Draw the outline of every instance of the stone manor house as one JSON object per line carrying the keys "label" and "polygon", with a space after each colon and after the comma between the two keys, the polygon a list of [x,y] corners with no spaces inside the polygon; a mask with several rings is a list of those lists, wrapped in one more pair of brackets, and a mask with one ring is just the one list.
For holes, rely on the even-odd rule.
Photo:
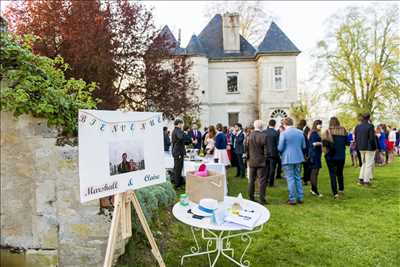
{"label": "stone manor house", "polygon": [[296,58],[300,51],[276,24],[272,22],[264,38],[257,48],[253,47],[244,37],[239,34],[239,13],[225,13],[224,15],[216,14],[199,35],[193,35],[186,48],[182,48],[168,27],[166,25],[160,34],[166,35],[168,39],[176,44],[175,53],[189,55],[193,63],[192,71],[199,88],[197,94],[200,101],[200,118],[203,126],[214,125],[219,122],[231,126],[237,122],[247,125],[259,118],[265,122],[271,118],[277,119],[279,124],[280,119],[289,115],[290,106],[297,102]]}

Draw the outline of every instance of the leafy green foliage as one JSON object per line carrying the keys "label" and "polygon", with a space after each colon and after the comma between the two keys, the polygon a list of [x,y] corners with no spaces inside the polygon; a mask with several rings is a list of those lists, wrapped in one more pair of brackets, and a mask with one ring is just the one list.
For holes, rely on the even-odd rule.
{"label": "leafy green foliage", "polygon": [[200,118],[196,115],[187,113],[183,117],[184,125],[187,126],[191,127],[193,124],[197,124],[198,128],[201,129],[201,122]]}
{"label": "leafy green foliage", "polygon": [[97,107],[91,96],[91,92],[95,89],[95,83],[87,84],[82,80],[66,79],[64,73],[68,67],[60,56],[53,59],[32,54],[30,44],[32,40],[32,36],[26,36],[22,38],[6,33],[2,33],[0,41],[1,50],[0,57],[1,61],[0,72],[0,81],[1,85],[0,96],[1,110],[10,111],[16,116],[23,114],[30,114],[35,117],[40,117],[48,119],[48,124],[59,127],[62,133],[68,136],[75,135],[77,131],[77,114],[79,109],[88,109]]}
{"label": "leafy green foliage", "polygon": [[[155,216],[160,208],[165,208],[170,206],[174,203],[176,198],[176,194],[170,182],[143,188],[138,190],[136,190],[136,194],[146,218],[150,222],[155,221]],[[133,230],[139,232],[143,232],[138,220],[135,216],[132,216],[133,220]],[[136,214],[134,210],[132,210],[132,214]]]}
{"label": "leafy green foliage", "polygon": [[359,122],[359,118],[357,118],[356,114],[352,112],[348,111],[342,111],[338,113],[336,117],[338,118],[341,124],[341,126],[345,127],[348,131],[352,131],[352,130]]}
{"label": "leafy green foliage", "polygon": [[290,113],[293,118],[296,122],[298,122],[303,119],[307,119],[306,120],[310,117],[309,107],[304,95],[300,94],[299,99],[299,101],[295,104],[293,104],[290,108]]}

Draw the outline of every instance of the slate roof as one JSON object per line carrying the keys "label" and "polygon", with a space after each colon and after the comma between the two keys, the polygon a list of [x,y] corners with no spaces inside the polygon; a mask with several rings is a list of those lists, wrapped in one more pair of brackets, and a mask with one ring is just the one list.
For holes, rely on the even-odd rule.
{"label": "slate roof", "polygon": [[199,39],[201,43],[205,49],[208,57],[212,59],[215,58],[238,57],[253,57],[256,51],[256,49],[244,38],[240,35],[240,53],[224,53],[223,42],[223,32],[222,17],[220,14],[216,14],[202,31],[199,35]]}
{"label": "slate roof", "polygon": [[159,36],[163,36],[170,45],[171,43],[171,52],[177,54],[185,54],[185,49],[180,47],[180,45],[179,43],[174,36],[172,32],[167,25],[165,25],[159,34]]}
{"label": "slate roof", "polygon": [[194,34],[193,34],[186,48],[186,53],[189,55],[207,55],[207,54],[198,37]]}
{"label": "slate roof", "polygon": [[172,51],[177,54],[198,55],[202,55],[206,56],[210,59],[239,58],[254,58],[257,54],[268,53],[293,53],[298,54],[301,52],[274,22],[272,22],[263,40],[258,47],[258,49],[254,48],[244,37],[240,35],[240,53],[225,53],[223,46],[223,32],[222,17],[220,14],[216,14],[201,32],[198,36],[194,35],[193,34],[185,50],[179,43],[175,38],[168,26],[165,26],[160,33],[160,35],[164,35],[177,47]]}
{"label": "slate roof", "polygon": [[275,23],[276,22],[272,22],[263,40],[259,46],[258,49],[258,53],[271,53],[288,52],[299,53],[301,52],[291,41],[285,34]]}

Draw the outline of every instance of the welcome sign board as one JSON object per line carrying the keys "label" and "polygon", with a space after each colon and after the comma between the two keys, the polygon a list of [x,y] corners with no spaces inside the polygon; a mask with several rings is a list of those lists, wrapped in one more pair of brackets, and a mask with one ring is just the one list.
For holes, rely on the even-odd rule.
{"label": "welcome sign board", "polygon": [[79,129],[79,165],[80,187],[80,200],[83,202],[104,197],[131,190],[162,183],[166,181],[163,159],[162,113],[148,112],[134,112],[91,110],[80,110],[78,115]]}

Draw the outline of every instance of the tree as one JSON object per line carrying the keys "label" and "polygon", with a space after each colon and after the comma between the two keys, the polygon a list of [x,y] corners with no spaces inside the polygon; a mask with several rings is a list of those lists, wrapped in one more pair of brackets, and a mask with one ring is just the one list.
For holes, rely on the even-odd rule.
{"label": "tree", "polygon": [[116,81],[117,92],[124,97],[123,105],[129,105],[128,101],[129,97],[125,96],[125,89],[132,83],[139,83],[143,87],[144,79],[143,72],[145,67],[143,59],[148,48],[156,36],[156,28],[153,22],[153,17],[151,11],[146,9],[142,4],[136,3],[131,3],[125,0],[120,1],[109,1],[112,11],[112,27],[115,33],[113,42],[116,43],[114,53],[118,77]]}
{"label": "tree", "polygon": [[33,52],[53,58],[61,55],[70,67],[66,73],[67,77],[81,78],[87,82],[96,82],[97,88],[93,93],[94,97],[102,100],[98,108],[107,109],[116,109],[119,105],[119,101],[114,84],[117,75],[115,68],[112,39],[113,35],[110,18],[110,10],[108,5],[101,6],[100,0],[86,1],[75,0],[67,1],[56,0],[52,1],[28,1],[17,1],[10,4],[6,13],[12,31],[20,35],[29,34],[37,36],[33,45]]}
{"label": "tree", "polygon": [[114,26],[116,30],[116,37],[115,42],[119,43],[116,54],[119,77],[117,89],[123,100],[122,107],[138,111],[158,111],[163,112],[166,118],[171,119],[189,112],[198,111],[199,104],[195,94],[196,86],[190,71],[192,64],[185,55],[176,55],[177,44],[171,41],[167,35],[161,35],[153,24],[151,12],[139,3],[132,3],[125,1],[113,2]]}
{"label": "tree", "polygon": [[188,113],[184,115],[182,119],[183,119],[184,125],[187,126],[191,127],[194,123],[195,124],[198,126],[198,129],[201,129],[202,126],[200,118],[199,119],[198,114],[192,114]]}
{"label": "tree", "polygon": [[318,42],[318,64],[325,68],[332,83],[330,93],[330,100],[339,104],[344,110],[354,112],[357,116],[368,111],[372,116],[384,111],[388,112],[385,108],[387,103],[395,101],[399,105],[400,93],[399,78],[400,74],[399,61],[399,10],[397,5],[382,6],[375,4],[368,8],[352,7],[331,18],[328,30],[329,34],[326,40]]}
{"label": "tree", "polygon": [[119,107],[121,101],[117,94],[114,83],[117,78],[116,65],[114,59],[114,49],[116,44],[112,41],[114,37],[111,21],[111,11],[108,5],[101,6],[100,0],[83,1],[79,0],[72,0],[65,21],[64,40],[61,52],[65,59],[72,67],[67,73],[70,76],[80,78],[86,81],[94,81],[98,84],[98,88],[94,92],[93,96],[102,100],[99,104],[99,108],[104,109],[115,109]]}
{"label": "tree", "polygon": [[223,14],[227,12],[236,12],[240,14],[240,34],[252,44],[257,45],[261,42],[267,30],[270,23],[274,18],[269,10],[268,12],[264,10],[262,1],[224,1],[220,2],[215,2],[208,5],[205,10],[205,17],[210,19],[216,14]]}
{"label": "tree", "polygon": [[[34,52],[54,58],[60,54],[70,66],[66,75],[81,78],[86,81],[94,81],[99,85],[93,95],[103,101],[98,106],[103,109],[114,109],[120,107],[138,111],[152,110],[164,112],[169,119],[189,111],[197,110],[198,104],[194,92],[195,86],[193,80],[189,75],[191,64],[184,55],[173,57],[174,44],[170,44],[158,35],[159,31],[155,28],[151,11],[139,2],[103,0],[82,1],[78,0],[63,1],[59,0],[53,1],[29,1],[25,0],[11,5],[6,13],[12,24],[11,29],[18,34],[30,33],[39,37],[33,44]],[[166,60],[171,63],[170,68],[164,68]]]}
{"label": "tree", "polygon": [[359,119],[355,113],[350,111],[339,111],[336,116],[339,120],[341,125],[349,131],[353,131],[351,130],[359,123]]}
{"label": "tree", "polygon": [[309,107],[304,94],[299,94],[299,101],[291,106],[290,109],[290,113],[293,118],[296,122],[298,122],[303,119],[307,120],[308,119],[310,114],[309,109]]}
{"label": "tree", "polygon": [[95,88],[95,84],[87,84],[82,80],[77,80],[72,78],[66,79],[64,73],[68,67],[60,56],[53,59],[42,56],[34,55],[29,44],[32,41],[26,37],[23,39],[10,34],[2,33],[0,40],[1,49],[0,58],[1,62],[0,73],[0,96],[1,110],[12,111],[16,117],[22,114],[29,114],[35,117],[40,117],[48,119],[48,124],[60,127],[61,133],[67,136],[72,136],[77,134],[77,119],[79,109],[88,109],[96,107],[96,102],[91,98],[91,93]]}

